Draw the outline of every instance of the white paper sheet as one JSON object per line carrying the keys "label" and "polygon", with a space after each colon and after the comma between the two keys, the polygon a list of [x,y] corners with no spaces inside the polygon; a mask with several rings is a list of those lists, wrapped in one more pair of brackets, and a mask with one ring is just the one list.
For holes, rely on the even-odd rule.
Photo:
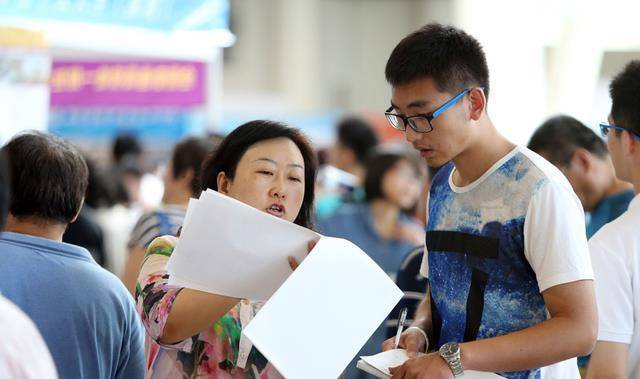
{"label": "white paper sheet", "polygon": [[[361,360],[358,362],[357,367],[379,378],[391,378],[389,367],[396,367],[402,365],[408,358],[405,349],[393,349],[370,356],[360,356]],[[470,370],[465,370],[463,378],[468,379],[498,379],[503,377],[496,374],[487,372],[482,372]]]}
{"label": "white paper sheet", "polygon": [[284,377],[291,379],[316,379],[337,378],[401,298],[403,293],[380,267],[375,264],[363,251],[349,241],[333,238],[323,237],[306,259],[269,300],[243,332]]}
{"label": "white paper sheet", "polygon": [[287,256],[295,256],[300,262],[307,256],[307,245],[309,241],[319,239],[320,235],[310,230],[260,211],[241,202],[211,190],[206,190],[198,200],[191,201],[181,235],[168,263],[170,278],[169,283],[227,296],[257,300],[267,300],[292,272],[287,260]]}

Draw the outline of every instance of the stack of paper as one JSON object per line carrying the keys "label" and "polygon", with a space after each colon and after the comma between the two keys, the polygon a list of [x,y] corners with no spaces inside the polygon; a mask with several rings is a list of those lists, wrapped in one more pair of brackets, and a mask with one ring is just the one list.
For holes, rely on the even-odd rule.
{"label": "stack of paper", "polygon": [[263,212],[236,200],[209,189],[201,194],[200,199],[192,199],[189,204],[180,238],[169,261],[168,268],[171,284],[182,286],[227,296],[255,300],[267,300],[292,272],[287,260],[287,256],[293,256],[300,262],[307,256],[308,241],[317,241],[321,236],[310,230]]}
{"label": "stack of paper", "polygon": [[[270,299],[242,332],[287,379],[337,378],[401,298],[403,293],[380,267],[365,253],[349,241],[321,236],[314,232],[260,211],[237,201],[212,191],[205,191],[199,199],[190,202],[180,238],[169,262],[170,283],[228,296],[256,300]],[[287,256],[293,256],[302,262],[293,274],[287,262]],[[312,240],[319,240],[311,253],[307,257],[307,243]]]}
{"label": "stack of paper", "polygon": [[[389,368],[399,366],[409,359],[405,349],[394,349],[371,356],[361,356],[356,367],[378,378],[391,378]],[[463,378],[472,379],[488,379],[503,378],[500,376],[493,373],[482,372],[470,370],[465,370]]]}
{"label": "stack of paper", "polygon": [[243,332],[285,378],[292,379],[316,379],[337,378],[401,298],[403,293],[380,267],[355,245],[343,239],[323,237],[305,260],[266,304]]}

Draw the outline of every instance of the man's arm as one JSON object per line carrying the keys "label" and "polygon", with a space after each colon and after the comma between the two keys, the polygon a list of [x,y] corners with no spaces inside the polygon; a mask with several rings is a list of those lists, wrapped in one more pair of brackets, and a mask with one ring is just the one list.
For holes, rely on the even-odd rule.
{"label": "man's arm", "polygon": [[[433,334],[431,310],[429,286],[427,283],[424,299],[419,304],[416,310],[412,327],[417,327],[423,330],[431,342],[433,339]],[[425,341],[423,334],[413,329],[407,329],[402,335],[400,340],[399,347],[406,349],[409,357],[413,357],[417,355],[418,352],[424,352],[427,348],[427,341]],[[382,351],[386,351],[394,348],[395,336],[385,341],[382,346]]]}
{"label": "man's arm", "polygon": [[597,335],[597,313],[592,280],[583,280],[551,287],[542,293],[550,315],[550,319],[526,329],[498,337],[461,344],[463,366],[467,369],[496,372],[508,371],[516,371],[545,366],[578,356],[587,355],[593,350]]}
{"label": "man's arm", "polygon": [[[522,330],[501,336],[461,344],[461,356],[464,369],[491,372],[503,372],[518,371],[547,366],[573,357],[590,354],[594,346],[597,334],[597,314],[592,280],[582,280],[552,287],[543,292],[545,303],[551,316],[549,320]],[[393,370],[394,378],[452,378],[452,373],[449,367],[438,354],[434,353],[426,356],[409,360],[402,366]]]}
{"label": "man's arm", "polygon": [[627,377],[627,362],[629,350],[629,345],[621,343],[602,341],[598,341],[590,359],[586,379],[623,379]]}

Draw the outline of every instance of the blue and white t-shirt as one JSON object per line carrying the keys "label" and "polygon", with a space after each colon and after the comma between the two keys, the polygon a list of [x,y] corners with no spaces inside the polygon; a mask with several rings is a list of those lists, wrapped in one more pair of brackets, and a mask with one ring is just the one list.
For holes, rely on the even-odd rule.
{"label": "blue and white t-shirt", "polygon": [[[516,147],[474,182],[464,187],[456,187],[451,179],[455,168],[452,163],[442,168],[434,178],[430,192],[426,245],[421,273],[429,279],[432,304],[433,324],[437,347],[449,341],[463,342],[499,336],[527,328],[548,319],[548,313],[541,292],[556,285],[593,278],[585,231],[583,210],[579,201],[565,177],[552,165],[526,148]],[[579,378],[575,359],[540,369],[502,374],[510,378]]]}

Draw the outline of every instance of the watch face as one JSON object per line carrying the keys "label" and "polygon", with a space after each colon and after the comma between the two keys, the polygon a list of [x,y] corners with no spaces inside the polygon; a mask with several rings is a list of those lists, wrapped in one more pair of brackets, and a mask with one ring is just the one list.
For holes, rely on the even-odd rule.
{"label": "watch face", "polygon": [[440,353],[444,356],[450,357],[455,355],[458,354],[459,350],[459,346],[457,343],[453,342],[449,342],[441,346]]}

